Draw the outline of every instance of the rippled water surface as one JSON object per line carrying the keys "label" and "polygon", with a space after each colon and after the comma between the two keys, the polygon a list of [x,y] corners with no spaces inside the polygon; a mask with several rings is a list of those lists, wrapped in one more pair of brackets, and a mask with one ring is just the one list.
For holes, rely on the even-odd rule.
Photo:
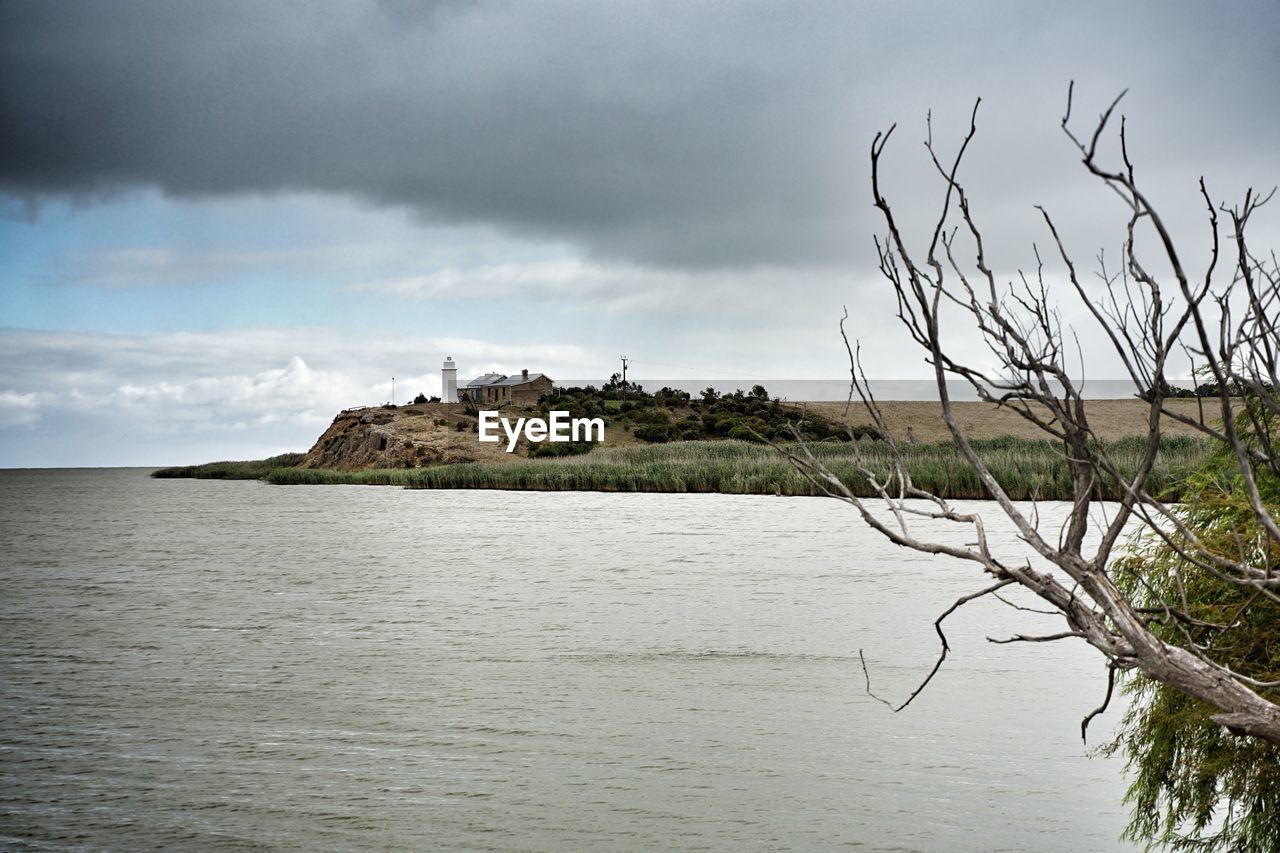
{"label": "rippled water surface", "polygon": [[[1079,738],[1079,718],[1102,699],[1104,665],[1082,645],[990,645],[983,637],[1060,627],[989,601],[971,605],[948,622],[955,652],[930,689],[898,716],[866,695],[858,651],[864,648],[876,692],[901,700],[930,668],[937,650],[931,622],[954,598],[982,586],[972,569],[911,555],[884,543],[833,501],[760,497],[407,491],[368,487],[273,487],[251,482],[150,480],[138,470],[0,471],[0,846],[7,848],[610,850],[1110,850],[1123,825],[1121,762],[1088,755]],[[1114,720],[1115,710],[1094,725],[1098,743]]]}

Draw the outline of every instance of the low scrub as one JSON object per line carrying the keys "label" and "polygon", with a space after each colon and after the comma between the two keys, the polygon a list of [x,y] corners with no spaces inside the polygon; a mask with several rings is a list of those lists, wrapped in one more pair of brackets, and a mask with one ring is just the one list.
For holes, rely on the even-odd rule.
{"label": "low scrub", "polygon": [[[753,441],[763,437],[773,440],[789,440],[796,428],[804,440],[849,440],[848,429],[835,421],[815,413],[805,416],[802,410],[771,397],[763,386],[755,385],[750,392],[737,391],[722,395],[710,387],[697,396],[667,387],[650,394],[639,385],[623,381],[616,375],[598,390],[593,386],[556,389],[540,398],[538,406],[544,416],[551,410],[568,411],[572,417],[601,417],[609,428],[620,427],[641,441],[655,444],[725,438]],[[862,427],[856,437],[871,433],[879,437],[870,427]]]}

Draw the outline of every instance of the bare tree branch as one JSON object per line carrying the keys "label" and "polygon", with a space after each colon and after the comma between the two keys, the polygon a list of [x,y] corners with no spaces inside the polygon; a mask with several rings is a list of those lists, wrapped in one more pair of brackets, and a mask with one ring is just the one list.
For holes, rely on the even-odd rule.
{"label": "bare tree branch", "polygon": [[1096,708],[1084,717],[1081,723],[1081,733],[1082,741],[1087,742],[1087,729],[1092,720],[1106,711],[1110,704],[1114,689],[1117,667],[1113,665],[1108,665],[1108,673],[1106,693],[1103,702]]}
{"label": "bare tree branch", "polygon": [[[1063,273],[1050,272],[1037,248],[1035,269],[1006,284],[996,279],[973,203],[961,177],[964,158],[977,133],[977,102],[955,155],[941,155],[929,116],[924,146],[942,186],[941,203],[922,254],[913,251],[886,196],[880,165],[896,126],[874,137],[870,152],[872,198],[886,229],[875,241],[880,272],[895,290],[897,317],[932,365],[944,421],[959,454],[1004,517],[1049,570],[993,553],[981,513],[961,510],[917,485],[865,377],[860,351],[846,333],[847,310],[839,326],[851,364],[847,411],[857,396],[887,444],[893,464],[887,477],[877,473],[854,443],[854,464],[888,515],[878,515],[803,445],[781,449],[818,493],[849,503],[867,524],[898,545],[975,564],[995,583],[956,600],[934,623],[943,647],[929,675],[900,706],[876,697],[897,712],[911,703],[939,671],[950,650],[941,622],[966,602],[998,591],[1015,583],[1038,597],[1046,609],[1016,607],[1065,618],[1065,631],[1038,636],[1018,634],[994,643],[1084,639],[1108,660],[1108,698],[1082,723],[1082,730],[1109,705],[1116,670],[1135,670],[1211,705],[1228,728],[1280,745],[1280,706],[1262,694],[1274,684],[1235,671],[1216,655],[1214,638],[1235,628],[1255,601],[1280,602],[1280,556],[1280,536],[1280,526],[1259,485],[1258,472],[1280,476],[1280,304],[1280,266],[1274,254],[1251,254],[1245,237],[1250,218],[1273,196],[1248,192],[1239,207],[1215,206],[1201,180],[1211,244],[1203,272],[1191,275],[1160,212],[1140,188],[1123,115],[1118,125],[1119,165],[1103,166],[1098,150],[1124,93],[1107,106],[1087,135],[1072,129],[1073,84],[1060,127],[1079,152],[1085,171],[1113,192],[1126,212],[1121,262],[1113,268],[1098,254],[1100,288],[1084,283],[1050,212],[1037,208]],[[1013,410],[1059,446],[1070,480],[1069,511],[1054,541],[1041,531],[1039,509],[1014,502],[959,426],[947,380],[967,382],[979,399]],[[1159,493],[1155,481],[1165,417],[1192,427],[1234,456],[1257,533],[1238,537],[1234,550],[1214,546]],[[1079,340],[1050,299],[1051,280],[1062,277],[1122,364],[1144,404],[1144,433],[1136,467],[1119,465],[1089,422],[1081,369],[1067,367],[1081,356]],[[1112,577],[1117,550],[1137,526],[1181,560],[1173,592],[1161,596],[1151,585],[1140,586],[1145,602],[1126,594]],[[1187,355],[1206,372],[1217,412],[1190,417],[1171,408],[1170,360]],[[1229,620],[1193,617],[1183,575],[1193,571],[1249,593]],[[944,344],[943,323],[957,312],[980,335],[997,366],[983,370],[958,360]],[[914,521],[944,521],[967,533],[961,546],[946,538],[922,539],[913,532]],[[1229,220],[1230,243],[1219,242],[1219,212]],[[1120,496],[1109,504],[1098,503],[1102,494]]]}

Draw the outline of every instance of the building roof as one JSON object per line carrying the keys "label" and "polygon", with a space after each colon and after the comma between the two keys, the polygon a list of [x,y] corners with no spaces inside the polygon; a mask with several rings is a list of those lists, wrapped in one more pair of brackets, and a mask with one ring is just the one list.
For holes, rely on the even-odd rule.
{"label": "building roof", "polygon": [[471,380],[464,385],[463,388],[483,387],[497,385],[507,378],[504,375],[495,373],[488,373],[484,375]]}
{"label": "building roof", "polygon": [[462,388],[475,388],[505,386],[512,387],[526,384],[542,378],[550,378],[540,373],[535,374],[531,373],[527,378],[522,375],[518,375],[509,377],[501,374],[490,373],[469,381]]}
{"label": "building roof", "polygon": [[530,373],[527,377],[522,376],[513,376],[505,378],[494,384],[504,386],[516,386],[526,384],[534,381],[544,376],[542,373],[535,374]]}

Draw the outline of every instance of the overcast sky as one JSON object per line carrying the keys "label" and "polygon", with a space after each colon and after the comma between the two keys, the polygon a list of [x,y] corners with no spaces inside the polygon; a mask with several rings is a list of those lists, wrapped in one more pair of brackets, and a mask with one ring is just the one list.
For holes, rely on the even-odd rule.
{"label": "overcast sky", "polygon": [[[892,201],[907,223],[924,223],[941,196],[921,145],[930,108],[939,146],[955,150],[976,97],[984,98],[965,177],[1001,277],[1032,264],[1031,242],[1045,240],[1031,205],[1049,207],[1085,268],[1100,249],[1119,252],[1118,200],[1088,179],[1058,125],[1072,78],[1079,121],[1087,125],[1120,90],[1139,176],[1196,258],[1207,243],[1196,179],[1225,201],[1280,181],[1280,7],[1275,3],[774,3],[260,2],[48,3],[0,2],[0,465],[162,464],[306,449],[339,408],[389,399],[439,389],[438,362],[453,354],[464,375],[526,368],[565,378],[608,376],[625,352],[641,379],[739,374],[769,378],[831,378],[848,371],[835,322],[847,304],[873,376],[926,376],[923,357],[894,325],[892,296],[875,272],[867,150],[876,131],[898,123],[884,173]],[[1260,219],[1258,243],[1275,247],[1278,216]],[[1063,291],[1064,317],[1083,320]]]}

